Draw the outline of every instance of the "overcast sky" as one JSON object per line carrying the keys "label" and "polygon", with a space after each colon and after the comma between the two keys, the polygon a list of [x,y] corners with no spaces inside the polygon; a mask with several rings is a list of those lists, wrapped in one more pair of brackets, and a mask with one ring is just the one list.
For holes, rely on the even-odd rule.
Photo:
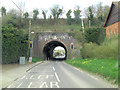
{"label": "overcast sky", "polygon": [[65,50],[63,47],[59,46],[54,49],[55,50]]}
{"label": "overcast sky", "polygon": [[[100,2],[104,3],[102,4],[104,5],[108,5],[110,6],[112,2],[113,1],[120,1],[118,0],[12,0],[12,1],[10,0],[0,0],[0,6],[4,6],[7,10],[8,11],[13,8],[17,9],[17,7],[11,2],[14,1],[18,6],[20,6],[20,2],[22,2],[22,7],[24,8],[24,12],[27,11],[30,13],[31,12],[32,14],[33,9],[38,9],[40,12],[39,17],[43,17],[41,13],[41,11],[42,9],[47,10],[49,11],[51,7],[52,7],[57,4],[61,6],[63,6],[63,7],[65,11],[65,12],[63,16],[61,17],[65,17],[66,16],[65,13],[70,9],[74,10],[74,9],[76,5],[80,6],[80,9],[83,10],[89,6],[92,5],[96,5]],[[50,12],[46,13],[49,14],[50,14]]]}

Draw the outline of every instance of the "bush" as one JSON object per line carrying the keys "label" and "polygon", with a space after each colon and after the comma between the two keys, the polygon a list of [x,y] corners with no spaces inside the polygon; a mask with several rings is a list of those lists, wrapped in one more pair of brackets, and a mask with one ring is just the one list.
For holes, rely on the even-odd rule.
{"label": "bush", "polygon": [[97,47],[97,44],[93,43],[85,43],[82,49],[81,48],[81,53],[83,58],[94,58],[95,56],[95,49],[93,48]]}
{"label": "bush", "polygon": [[101,27],[90,27],[92,28],[87,28],[85,31],[85,37],[86,43],[92,42],[93,43],[99,44],[103,42],[104,42],[104,41],[106,34],[105,28]]}
{"label": "bush", "polygon": [[83,44],[85,39],[84,33],[82,32],[81,27],[79,31],[79,29],[72,31],[74,32],[69,32],[67,33],[71,36],[73,36],[73,38],[74,38],[78,41]]}
{"label": "bush", "polygon": [[20,56],[24,56],[27,57],[28,47],[28,35],[26,34],[24,34],[23,30],[17,30],[19,29],[12,27],[14,26],[10,24],[8,25],[4,25],[2,28],[2,63],[5,64],[10,63],[14,63],[18,62]]}
{"label": "bush", "polygon": [[34,63],[42,61],[43,60],[39,57],[33,57],[32,62],[34,62]]}
{"label": "bush", "polygon": [[100,45],[98,45],[94,43],[88,43],[84,44],[83,48],[81,49],[81,53],[84,59],[85,58],[98,58],[109,59],[113,59],[117,60],[118,58],[118,38],[114,37],[115,38],[105,39],[104,43],[103,43]]}

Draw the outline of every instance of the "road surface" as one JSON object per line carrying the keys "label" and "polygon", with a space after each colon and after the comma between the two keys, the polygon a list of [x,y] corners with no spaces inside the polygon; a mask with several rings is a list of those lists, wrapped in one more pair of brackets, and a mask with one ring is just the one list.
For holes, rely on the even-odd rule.
{"label": "road surface", "polygon": [[93,76],[88,74],[88,73],[81,71],[67,64],[63,61],[48,61],[35,67],[29,71],[23,76],[22,76],[6,88],[112,88],[114,87],[109,84],[108,84],[101,79],[99,79]]}

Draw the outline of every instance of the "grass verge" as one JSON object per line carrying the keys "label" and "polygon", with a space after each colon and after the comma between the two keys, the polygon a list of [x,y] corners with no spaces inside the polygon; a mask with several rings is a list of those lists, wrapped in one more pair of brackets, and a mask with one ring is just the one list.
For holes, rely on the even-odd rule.
{"label": "grass verge", "polygon": [[67,63],[78,68],[80,68],[89,72],[91,72],[97,75],[99,75],[103,78],[104,78],[109,81],[113,84],[117,84],[118,82],[118,64],[117,60],[113,60],[101,59],[90,59],[92,58],[86,59],[82,59],[76,58],[74,59],[66,60],[66,64]]}
{"label": "grass verge", "polygon": [[33,57],[32,60],[33,63],[35,63],[43,60],[38,57]]}

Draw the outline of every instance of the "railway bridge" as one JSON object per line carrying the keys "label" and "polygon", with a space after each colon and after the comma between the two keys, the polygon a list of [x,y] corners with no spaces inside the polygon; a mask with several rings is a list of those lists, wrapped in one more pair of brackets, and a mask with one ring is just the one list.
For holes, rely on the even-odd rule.
{"label": "railway bridge", "polygon": [[67,33],[62,33],[58,32],[60,33],[56,32],[58,33],[48,32],[43,32],[45,33],[40,33],[34,38],[33,43],[33,48],[32,52],[33,50],[32,55],[34,57],[40,57],[42,59],[47,60],[45,59],[53,60],[53,50],[57,47],[59,46],[64,48],[65,52],[65,57],[62,59],[65,60],[71,58],[72,58],[72,53],[73,55],[72,51],[74,50],[75,46],[75,42],[76,42],[74,38]]}

